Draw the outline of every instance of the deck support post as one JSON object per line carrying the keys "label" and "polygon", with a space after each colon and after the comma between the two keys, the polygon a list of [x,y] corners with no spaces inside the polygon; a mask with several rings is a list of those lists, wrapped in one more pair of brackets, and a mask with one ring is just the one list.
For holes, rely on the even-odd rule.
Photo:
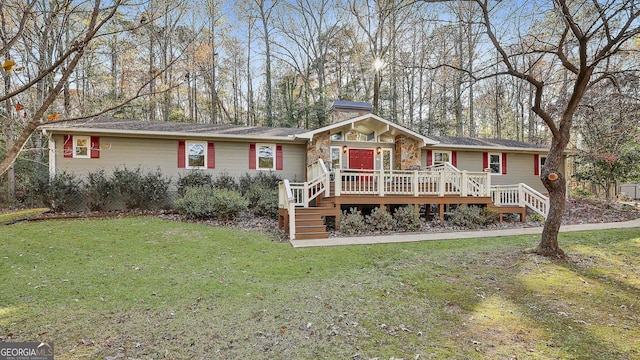
{"label": "deck support post", "polygon": [[339,168],[338,167],[335,171],[334,184],[334,191],[335,197],[337,197],[341,196],[342,180],[342,178],[341,173]]}
{"label": "deck support post", "polygon": [[461,190],[460,188],[461,194],[460,196],[464,197],[468,196],[468,175],[467,171],[463,171],[462,173],[461,171],[461,178],[460,182]]}
{"label": "deck support post", "polygon": [[440,203],[439,206],[439,218],[440,220],[444,220],[444,209],[445,205],[444,203]]}

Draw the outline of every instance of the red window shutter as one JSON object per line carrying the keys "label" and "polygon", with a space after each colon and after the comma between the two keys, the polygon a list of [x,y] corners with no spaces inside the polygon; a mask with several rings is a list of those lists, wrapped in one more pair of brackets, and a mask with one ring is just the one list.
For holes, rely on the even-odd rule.
{"label": "red window shutter", "polygon": [[539,154],[534,154],[534,175],[539,175]]}
{"label": "red window shutter", "polygon": [[489,157],[487,152],[483,152],[483,171],[489,167]]}
{"label": "red window shutter", "polygon": [[64,135],[63,152],[64,157],[67,158],[72,158],[73,156],[73,137],[70,135]]}
{"label": "red window shutter", "polygon": [[457,167],[457,153],[456,151],[452,151],[452,157],[451,162],[452,166]]}
{"label": "red window shutter", "polygon": [[90,139],[90,158],[100,158],[100,137],[96,136],[91,136]]}
{"label": "red window shutter", "polygon": [[433,164],[433,154],[432,150],[427,150],[427,166],[432,166]]}
{"label": "red window shutter", "polygon": [[215,146],[213,142],[208,142],[207,149],[207,168],[211,169],[215,168]]}
{"label": "red window shutter", "polygon": [[253,143],[249,145],[249,169],[256,169],[256,145],[257,144]]}
{"label": "red window shutter", "polygon": [[186,166],[186,148],[185,141],[179,141],[178,144],[178,168],[185,168]]}
{"label": "red window shutter", "polygon": [[276,145],[276,170],[283,170],[283,152],[282,145]]}
{"label": "red window shutter", "polygon": [[502,174],[507,174],[507,153],[502,153]]}

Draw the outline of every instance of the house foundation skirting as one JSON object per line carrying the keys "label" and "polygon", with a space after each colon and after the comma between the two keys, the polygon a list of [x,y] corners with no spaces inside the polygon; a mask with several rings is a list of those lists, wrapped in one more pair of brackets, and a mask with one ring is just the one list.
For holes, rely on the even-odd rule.
{"label": "house foundation skirting", "polygon": [[[390,196],[388,195],[383,197],[362,195],[344,195],[339,197],[326,197],[318,200],[316,207],[304,208],[310,210],[323,216],[331,216],[335,217],[336,228],[339,227],[342,207],[358,207],[364,205],[372,205],[387,208],[392,205],[413,205],[417,209],[420,205],[438,205],[438,218],[444,219],[445,215],[445,210],[447,205],[479,205],[488,207],[500,213],[500,221],[502,221],[503,214],[510,213],[518,214],[522,222],[526,217],[526,207],[498,207],[494,206],[491,197],[473,197],[449,196],[440,197],[434,196]],[[278,226],[286,233],[290,233],[289,224],[289,214],[286,208],[279,208]],[[430,215],[429,206],[427,206],[427,215]]]}

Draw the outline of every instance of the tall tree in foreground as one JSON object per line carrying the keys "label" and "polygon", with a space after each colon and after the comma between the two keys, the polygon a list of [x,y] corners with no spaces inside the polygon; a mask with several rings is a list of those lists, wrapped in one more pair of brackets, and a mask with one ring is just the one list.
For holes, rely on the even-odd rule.
{"label": "tall tree in foreground", "polygon": [[[546,256],[562,258],[565,254],[558,244],[558,234],[565,207],[566,180],[560,169],[564,153],[569,143],[574,116],[583,97],[595,84],[605,81],[615,82],[618,74],[637,68],[637,63],[625,63],[624,55],[630,53],[634,38],[640,33],[640,2],[636,0],[573,0],[531,1],[518,4],[517,14],[530,14],[531,18],[526,18],[529,28],[527,37],[521,39],[519,44],[514,43],[513,29],[506,29],[504,23],[500,24],[497,19],[504,16],[505,6],[498,1],[475,0],[483,15],[483,21],[489,40],[498,52],[506,74],[520,79],[532,85],[536,91],[533,110],[544,122],[552,134],[550,150],[540,177],[550,196],[550,209],[536,253]],[[558,97],[554,97],[555,86],[536,73],[522,61],[517,62],[513,59],[533,55],[537,57],[536,63],[546,65],[551,73],[566,72],[564,84]],[[547,26],[539,26],[544,22]]]}

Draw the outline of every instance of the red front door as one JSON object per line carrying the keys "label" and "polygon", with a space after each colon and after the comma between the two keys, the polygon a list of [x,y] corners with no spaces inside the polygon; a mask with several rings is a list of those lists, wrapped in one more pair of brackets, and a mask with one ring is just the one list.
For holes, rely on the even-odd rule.
{"label": "red front door", "polygon": [[349,161],[348,165],[350,169],[374,170],[374,150],[364,149],[349,149]]}

